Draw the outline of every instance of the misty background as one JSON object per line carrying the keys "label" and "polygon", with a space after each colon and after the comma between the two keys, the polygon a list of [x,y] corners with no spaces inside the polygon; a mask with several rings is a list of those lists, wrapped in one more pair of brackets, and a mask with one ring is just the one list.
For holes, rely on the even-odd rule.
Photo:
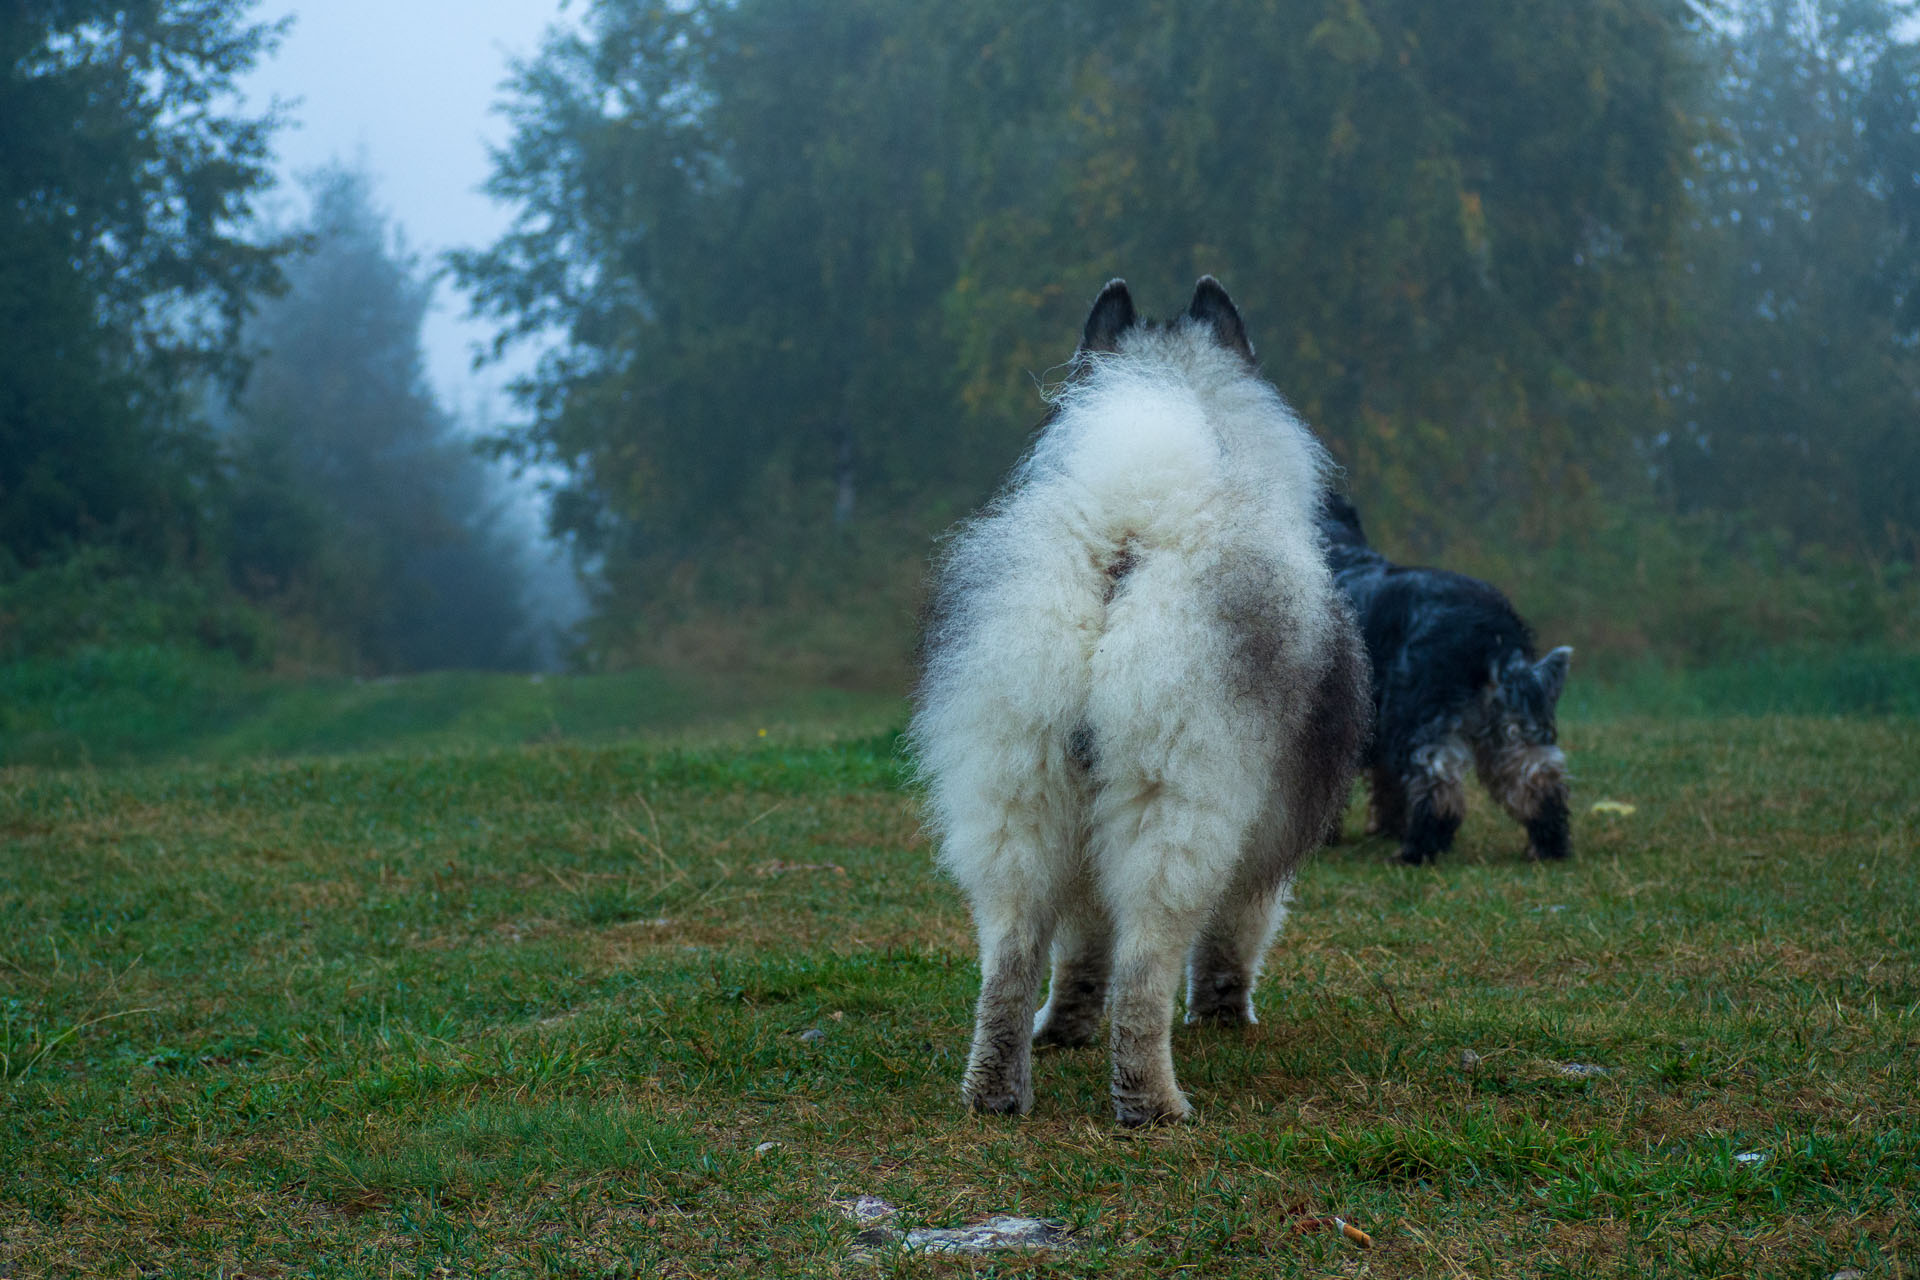
{"label": "misty background", "polygon": [[1148,311],[1173,309],[1202,272],[1219,274],[1242,307],[1265,371],[1326,440],[1383,550],[1489,577],[1584,664],[1710,664],[1810,646],[1911,649],[1920,633],[1920,62],[1912,4],[1860,0],[1540,3],[1515,0],[913,5],[888,0],[391,4],[75,3],[0,14],[0,219],[0,661],[31,663],[143,648],[282,673],[666,667],[880,691],[905,687],[925,561],[935,535],[980,502],[1023,449],[1096,289],[1123,274]]}

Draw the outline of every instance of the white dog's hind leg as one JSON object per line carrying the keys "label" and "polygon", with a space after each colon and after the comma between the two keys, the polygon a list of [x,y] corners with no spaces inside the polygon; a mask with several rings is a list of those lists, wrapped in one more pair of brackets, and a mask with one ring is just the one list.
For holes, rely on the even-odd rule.
{"label": "white dog's hind leg", "polygon": [[1005,1114],[1026,1113],[1034,1104],[1031,1074],[1031,1026],[1045,964],[1052,922],[1043,903],[1031,899],[1015,900],[1012,896],[989,907],[978,906],[983,981],[976,1010],[975,1031],[962,1091],[963,1100],[974,1111]]}
{"label": "white dog's hind leg", "polygon": [[1186,1022],[1190,1025],[1242,1026],[1257,1022],[1251,996],[1266,952],[1285,917],[1291,876],[1284,881],[1266,886],[1238,884],[1219,902],[1194,948],[1189,961]]}
{"label": "white dog's hind leg", "polygon": [[1196,803],[1173,799],[1163,785],[1148,785],[1135,800],[1103,813],[1102,819],[1112,836],[1133,837],[1124,844],[1108,838],[1098,864],[1102,890],[1114,919],[1116,942],[1111,997],[1112,1093],[1117,1119],[1134,1126],[1183,1119],[1191,1110],[1175,1079],[1171,1045],[1173,1006],[1193,941],[1227,887],[1253,815],[1251,803],[1259,794],[1250,788],[1228,789]]}
{"label": "white dog's hind leg", "polygon": [[1077,1047],[1092,1043],[1097,1037],[1107,1000],[1112,960],[1112,930],[1104,908],[1083,872],[1065,899],[1053,942],[1053,967],[1047,1002],[1034,1021],[1033,1043],[1037,1047]]}
{"label": "white dog's hind leg", "polygon": [[950,832],[947,855],[970,899],[979,940],[982,978],[971,1051],[962,1089],[963,1100],[973,1111],[1023,1114],[1032,1107],[1031,1044],[1034,1016],[1060,906],[1059,896],[1074,864],[1072,802],[1066,791],[1029,780],[1026,788],[1008,790],[1011,799],[984,808],[977,826]]}
{"label": "white dog's hind leg", "polygon": [[1177,1121],[1186,1117],[1192,1109],[1176,1083],[1171,1050],[1171,1016],[1186,939],[1173,937],[1183,920],[1162,918],[1146,929],[1135,923],[1116,957],[1113,994],[1111,999],[1112,1095],[1117,1120],[1127,1126]]}

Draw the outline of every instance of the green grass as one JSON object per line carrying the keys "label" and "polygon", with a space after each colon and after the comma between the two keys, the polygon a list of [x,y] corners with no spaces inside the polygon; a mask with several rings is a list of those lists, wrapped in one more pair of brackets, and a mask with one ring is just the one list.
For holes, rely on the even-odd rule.
{"label": "green grass", "polygon": [[[880,1275],[1497,1276],[1914,1277],[1920,1261],[1920,720],[1905,716],[1641,715],[1628,703],[1572,716],[1564,731],[1578,774],[1575,861],[1545,868],[1522,861],[1522,834],[1477,806],[1453,856],[1435,870],[1389,866],[1381,843],[1353,839],[1310,864],[1258,1000],[1263,1023],[1248,1034],[1180,1033],[1175,1057],[1198,1123],[1128,1134],[1107,1121],[1102,1052],[1042,1055],[1034,1114],[1019,1122],[966,1116],[956,1103],[976,978],[965,906],[932,872],[886,736],[710,720],[686,741],[439,747],[416,735],[388,754],[0,772],[0,1276],[864,1275],[832,1198],[870,1192],[937,1226],[1013,1211],[1069,1221],[1081,1250],[968,1264],[886,1254]],[[1337,1213],[1374,1235],[1371,1252],[1295,1224]],[[1601,797],[1634,804],[1628,817],[1590,813]],[[1605,1076],[1567,1078],[1567,1062],[1603,1064]]]}
{"label": "green grass", "polygon": [[[641,669],[606,675],[560,677],[458,672],[369,680],[334,677],[295,679],[247,671],[218,655],[161,646],[85,649],[70,657],[0,663],[0,765],[71,767],[336,756],[375,751],[419,753],[561,742],[606,743],[642,738],[665,743],[732,741],[766,727],[770,734],[872,733],[901,720],[899,699],[883,694],[775,685],[763,678],[724,678],[681,670]],[[1720,715],[1920,715],[1920,653],[1846,651],[1763,654],[1703,670],[1681,672],[1652,663],[1609,670],[1603,679],[1576,671],[1562,712],[1571,720]]]}
{"label": "green grass", "polygon": [[1635,715],[1660,718],[1730,715],[1859,715],[1920,717],[1920,654],[1870,650],[1761,653],[1698,670],[1678,670],[1651,662],[1609,671],[1603,680],[1579,676],[1580,659],[1575,660],[1576,677],[1568,683],[1562,714],[1577,720]]}
{"label": "green grass", "polygon": [[363,680],[340,677],[296,679],[245,671],[229,660],[189,650],[154,646],[83,651],[71,657],[0,664],[0,765],[87,766],[189,760],[218,761],[339,755],[372,750],[422,752],[561,741],[602,742],[646,736],[675,739],[736,737],[738,731],[792,727],[875,730],[897,715],[897,698],[825,689],[775,690],[755,680],[730,680],[649,669],[605,675],[559,677],[463,672]]}

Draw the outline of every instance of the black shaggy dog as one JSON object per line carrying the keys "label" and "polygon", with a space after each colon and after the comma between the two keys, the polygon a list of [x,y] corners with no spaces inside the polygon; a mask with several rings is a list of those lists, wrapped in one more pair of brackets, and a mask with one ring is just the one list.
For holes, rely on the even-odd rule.
{"label": "black shaggy dog", "polygon": [[1530,858],[1563,860],[1570,852],[1566,762],[1556,742],[1555,710],[1569,667],[1571,648],[1561,647],[1537,659],[1533,634],[1500,591],[1483,581],[1450,571],[1396,566],[1369,546],[1352,503],[1329,490],[1318,517],[1332,568],[1358,615],[1373,671],[1374,731],[1366,759],[1373,801],[1369,830],[1401,839],[1400,861],[1421,865],[1448,850],[1465,813],[1465,774],[1473,766],[1490,794],[1528,831]]}

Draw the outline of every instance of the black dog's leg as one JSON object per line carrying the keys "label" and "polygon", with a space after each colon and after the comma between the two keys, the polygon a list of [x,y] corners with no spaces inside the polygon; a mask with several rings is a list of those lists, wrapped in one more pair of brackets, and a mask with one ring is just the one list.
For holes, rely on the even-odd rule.
{"label": "black dog's leg", "polygon": [[1525,824],[1529,839],[1528,850],[1529,856],[1538,860],[1563,860],[1570,855],[1570,827],[1567,799],[1563,788],[1542,798],[1536,812]]}
{"label": "black dog's leg", "polygon": [[1497,741],[1476,743],[1476,763],[1482,781],[1500,805],[1528,831],[1528,856],[1537,860],[1563,860],[1571,853],[1566,759],[1558,747],[1550,744],[1510,745]]}
{"label": "black dog's leg", "polygon": [[1465,777],[1472,760],[1470,749],[1456,736],[1452,734],[1412,751],[1402,782],[1408,805],[1408,817],[1398,860],[1416,866],[1434,860],[1449,849],[1465,814]]}
{"label": "black dog's leg", "polygon": [[1368,835],[1383,835],[1398,838],[1405,834],[1407,821],[1406,789],[1400,778],[1384,764],[1375,764],[1369,772],[1369,812],[1366,830]]}
{"label": "black dog's leg", "polygon": [[1435,860],[1450,848],[1462,820],[1458,814],[1442,811],[1424,799],[1415,802],[1399,855],[1399,861],[1411,865],[1419,865]]}

